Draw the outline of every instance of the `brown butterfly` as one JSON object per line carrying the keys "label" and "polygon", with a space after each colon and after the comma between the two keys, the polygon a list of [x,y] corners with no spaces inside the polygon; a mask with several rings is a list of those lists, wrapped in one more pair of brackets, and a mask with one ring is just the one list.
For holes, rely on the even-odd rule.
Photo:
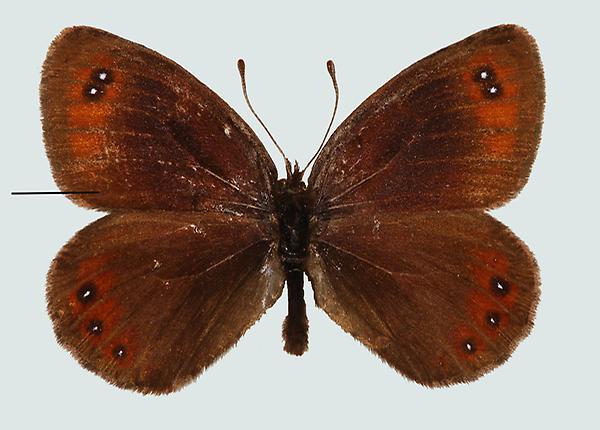
{"label": "brown butterfly", "polygon": [[[471,381],[503,363],[531,329],[540,292],[537,265],[529,249],[506,227],[485,212],[515,197],[527,181],[540,138],[545,94],[542,66],[534,39],[523,29],[509,24],[482,31],[435,53],[404,70],[362,103],[336,130],[319,153],[306,185],[297,163],[293,169],[286,158],[287,178],[278,180],[276,167],[252,129],[219,97],[176,63],[142,46],[92,27],[66,28],[52,43],[43,67],[41,91],[44,136],[55,179],[62,190],[93,190],[99,193],[70,195],[78,205],[110,212],[75,235],[61,250],[48,271],[47,304],[58,340],[84,366],[118,387],[149,393],[168,393],[188,384],[228,350],[288,288],[289,313],[282,328],[286,351],[300,356],[308,347],[308,326],[303,295],[303,274],[308,273],[317,303],[337,324],[409,379],[430,387]],[[327,64],[335,86],[333,63]]]}

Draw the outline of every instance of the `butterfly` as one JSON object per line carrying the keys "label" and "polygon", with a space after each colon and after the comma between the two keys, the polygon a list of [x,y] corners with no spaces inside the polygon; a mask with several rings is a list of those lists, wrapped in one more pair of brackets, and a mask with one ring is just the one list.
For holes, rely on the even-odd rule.
{"label": "butterfly", "polygon": [[[76,233],[52,261],[47,280],[47,304],[57,339],[82,365],[118,387],[153,394],[173,392],[192,381],[233,346],[248,329],[278,300],[287,284],[288,314],[283,325],[284,350],[299,356],[309,347],[303,280],[306,272],[313,288],[315,303],[338,325],[408,379],[431,388],[472,381],[503,363],[531,330],[540,293],[538,267],[529,248],[504,225],[485,212],[514,198],[527,182],[540,139],[545,98],[543,70],[536,43],[524,28],[503,24],[477,33],[421,60],[399,73],[363,102],[325,141],[305,183],[302,169],[286,160],[286,178],[278,179],[276,167],[254,132],[221,98],[176,63],[143,46],[93,27],[65,28],[52,43],[43,66],[40,91],[44,139],[54,178],[61,190],[93,190],[97,193],[68,195],[76,204],[109,213]],[[333,63],[328,68],[337,92]],[[239,63],[246,98],[243,62]]]}

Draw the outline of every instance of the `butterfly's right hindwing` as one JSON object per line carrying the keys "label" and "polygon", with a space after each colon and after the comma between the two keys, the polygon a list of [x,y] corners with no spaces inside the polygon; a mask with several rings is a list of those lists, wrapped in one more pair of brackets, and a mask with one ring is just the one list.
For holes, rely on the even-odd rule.
{"label": "butterfly's right hindwing", "polygon": [[281,295],[284,280],[283,271],[267,228],[255,221],[218,213],[203,213],[134,212],[108,215],[79,231],[55,258],[48,275],[47,300],[57,339],[85,367],[117,386],[147,393],[164,393],[174,391],[191,381],[235,344],[244,333]]}

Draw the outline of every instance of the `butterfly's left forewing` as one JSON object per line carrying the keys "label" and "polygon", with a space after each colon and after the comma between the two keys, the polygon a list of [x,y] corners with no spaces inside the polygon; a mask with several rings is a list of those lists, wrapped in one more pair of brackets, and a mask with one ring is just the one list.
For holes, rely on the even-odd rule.
{"label": "butterfly's left forewing", "polygon": [[284,280],[282,269],[267,227],[255,221],[218,213],[131,212],[123,214],[109,214],[78,232],[56,257],[49,272],[47,292],[48,308],[58,340],[84,366],[117,386],[147,393],[166,393],[177,389],[189,382],[233,346],[243,334],[281,295]]}
{"label": "butterfly's left forewing", "polygon": [[525,184],[535,157],[540,138],[544,103],[544,80],[542,66],[535,40],[523,29],[513,25],[502,25],[483,31],[420,60],[397,75],[362,103],[335,131],[316,160],[309,179],[316,198],[315,213],[327,217],[362,206],[377,210],[485,209],[501,205],[516,195]]}

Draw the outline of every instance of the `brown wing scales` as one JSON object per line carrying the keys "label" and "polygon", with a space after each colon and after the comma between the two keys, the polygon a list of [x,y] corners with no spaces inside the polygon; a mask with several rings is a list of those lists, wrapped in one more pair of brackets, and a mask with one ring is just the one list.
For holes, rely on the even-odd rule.
{"label": "brown wing scales", "polygon": [[502,224],[485,214],[469,212],[430,212],[417,214],[401,213],[373,218],[371,222],[366,222],[364,214],[325,222],[316,232],[310,251],[308,270],[315,293],[315,301],[334,321],[407,377],[427,386],[445,385],[473,380],[505,361],[517,345],[530,332],[539,296],[539,281],[536,263],[528,249]]}
{"label": "brown wing scales", "polygon": [[142,46],[97,29],[86,27],[76,27],[64,30],[52,44],[42,71],[41,100],[46,147],[56,181],[63,190],[96,190],[100,194],[72,196],[76,202],[101,209],[159,209],[182,210],[213,209],[228,206],[233,210],[250,209],[266,211],[271,209],[270,189],[276,178],[276,169],[258,138],[235,112],[218,96],[178,65],[157,53]]}
{"label": "brown wing scales", "polygon": [[360,105],[335,131],[315,163],[309,182],[316,194],[316,212],[331,217],[341,209],[349,209],[367,204],[381,210],[482,209],[498,206],[515,196],[526,182],[539,143],[544,103],[544,81],[541,63],[535,42],[524,29],[514,26],[501,26],[483,31],[419,61],[396,76]]}
{"label": "brown wing scales", "polygon": [[[224,101],[174,62],[142,46],[90,27],[76,27],[64,30],[52,44],[42,71],[41,94],[44,136],[55,179],[62,191],[92,190],[100,193],[70,196],[79,204],[114,212],[80,231],[58,254],[48,274],[47,302],[58,340],[85,366],[115,385],[144,392],[163,393],[179,389],[226,352],[281,294],[285,275],[277,250],[276,217],[273,194],[276,168],[254,133]],[[539,295],[538,267],[525,245],[500,223],[482,212],[515,196],[525,184],[539,143],[544,101],[543,71],[535,43],[524,29],[507,25],[485,30],[419,61],[392,79],[356,109],[334,133],[315,162],[306,192],[311,195],[310,249],[306,268],[313,284],[316,302],[336,323],[409,378],[430,387],[473,380],[505,361],[531,328]]]}
{"label": "brown wing scales", "polygon": [[145,392],[161,393],[175,390],[190,381],[229,349],[281,294],[284,280],[283,273],[267,230],[258,223],[219,214],[131,212],[106,216],[80,231],[58,254],[49,272],[47,294],[49,310],[58,339],[83,365],[117,386]]}

